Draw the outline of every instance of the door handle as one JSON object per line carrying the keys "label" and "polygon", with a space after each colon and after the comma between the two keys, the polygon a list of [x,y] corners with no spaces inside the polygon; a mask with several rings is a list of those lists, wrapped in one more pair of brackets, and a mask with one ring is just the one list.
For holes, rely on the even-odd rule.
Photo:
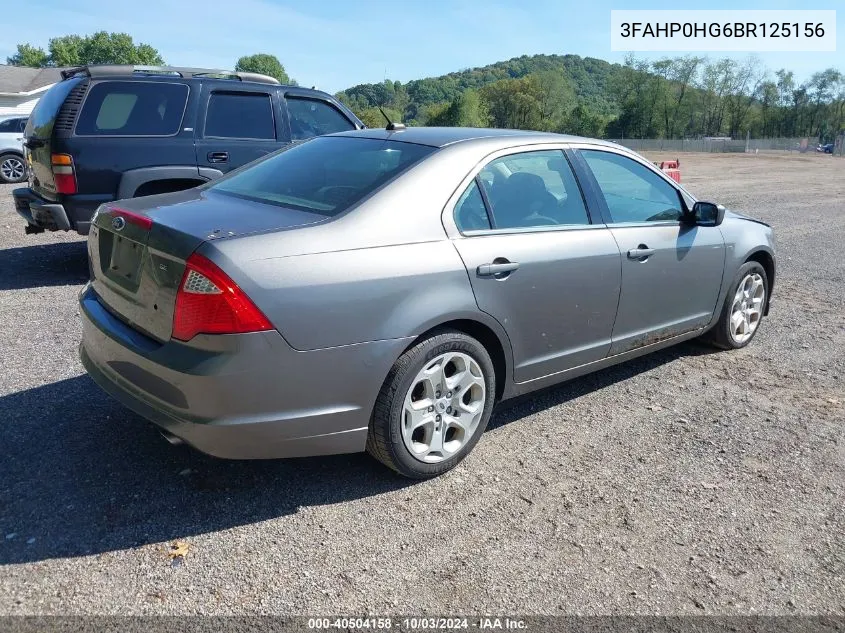
{"label": "door handle", "polygon": [[477,267],[477,272],[478,276],[497,276],[504,277],[519,268],[519,263],[498,259],[493,263],[482,264]]}
{"label": "door handle", "polygon": [[229,156],[228,152],[221,151],[219,152],[208,152],[207,157],[208,161],[212,163],[221,163],[229,161]]}
{"label": "door handle", "polygon": [[655,249],[648,248],[646,244],[640,244],[636,249],[632,249],[627,252],[628,258],[634,260],[644,261],[650,256],[655,254]]}

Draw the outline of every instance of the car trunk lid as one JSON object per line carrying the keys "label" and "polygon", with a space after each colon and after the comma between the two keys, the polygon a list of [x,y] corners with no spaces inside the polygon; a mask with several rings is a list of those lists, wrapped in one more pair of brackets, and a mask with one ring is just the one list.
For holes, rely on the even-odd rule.
{"label": "car trunk lid", "polygon": [[122,201],[102,207],[94,219],[88,242],[93,287],[105,307],[117,317],[133,327],[160,341],[167,341],[171,336],[176,295],[184,273],[186,260],[204,241],[227,240],[262,231],[293,229],[326,220],[323,216],[276,206],[246,201],[232,196],[195,189],[174,193]]}

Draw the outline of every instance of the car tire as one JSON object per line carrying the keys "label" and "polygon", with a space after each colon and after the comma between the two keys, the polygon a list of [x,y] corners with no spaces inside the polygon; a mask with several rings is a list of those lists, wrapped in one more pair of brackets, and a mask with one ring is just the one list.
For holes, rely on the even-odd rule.
{"label": "car tire", "polygon": [[718,322],[704,337],[706,341],[718,348],[727,350],[745,347],[751,342],[758,331],[764,315],[769,295],[769,281],[764,267],[756,261],[749,261],[740,267],[726,295]]}
{"label": "car tire", "polygon": [[494,405],[496,389],[494,367],[489,354],[482,344],[462,332],[444,330],[434,333],[407,350],[392,367],[377,398],[371,419],[366,451],[382,463],[404,476],[416,479],[432,478],[452,469],[471,451],[485,430]]}
{"label": "car tire", "polygon": [[10,184],[22,182],[26,180],[26,171],[24,159],[21,155],[13,153],[0,154],[0,183],[6,184]]}

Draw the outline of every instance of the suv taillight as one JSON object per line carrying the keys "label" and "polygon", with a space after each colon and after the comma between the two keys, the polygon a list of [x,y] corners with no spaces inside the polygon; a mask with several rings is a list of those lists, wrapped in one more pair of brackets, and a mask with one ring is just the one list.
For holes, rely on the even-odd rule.
{"label": "suv taillight", "polygon": [[173,322],[172,337],[179,340],[188,341],[198,333],[217,334],[232,334],[271,330],[273,326],[266,317],[255,305],[238,285],[227,276],[219,267],[204,256],[194,253],[187,260],[184,274],[177,292]]}
{"label": "suv taillight", "polygon": [[67,154],[51,154],[51,165],[57,194],[75,194],[77,190],[73,160],[71,156]]}

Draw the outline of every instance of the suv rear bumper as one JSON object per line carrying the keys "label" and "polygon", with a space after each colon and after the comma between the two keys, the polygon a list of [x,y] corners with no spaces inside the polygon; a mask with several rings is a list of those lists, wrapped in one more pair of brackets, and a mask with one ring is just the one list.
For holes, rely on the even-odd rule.
{"label": "suv rear bumper", "polygon": [[33,228],[26,232],[40,232],[44,230],[55,231],[67,231],[74,230],[83,235],[87,235],[90,229],[91,219],[96,208],[102,203],[98,200],[76,200],[69,198],[62,203],[58,203],[46,200],[29,188],[14,189],[12,193],[17,213]]}

